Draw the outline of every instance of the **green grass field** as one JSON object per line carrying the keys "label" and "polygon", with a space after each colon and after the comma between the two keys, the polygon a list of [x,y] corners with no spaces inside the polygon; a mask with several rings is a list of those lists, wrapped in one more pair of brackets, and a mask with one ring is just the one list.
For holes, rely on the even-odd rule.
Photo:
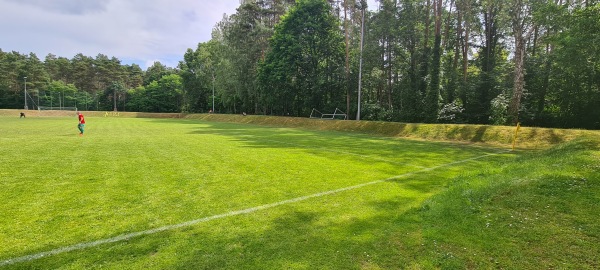
{"label": "green grass field", "polygon": [[78,136],[74,117],[0,118],[0,264],[0,268],[15,269],[308,269],[552,268],[591,269],[600,267],[599,227],[600,199],[600,147],[597,138],[580,139],[545,151],[529,152],[507,152],[503,149],[469,145],[396,139],[351,133],[306,130],[192,120],[88,117],[85,137]]}

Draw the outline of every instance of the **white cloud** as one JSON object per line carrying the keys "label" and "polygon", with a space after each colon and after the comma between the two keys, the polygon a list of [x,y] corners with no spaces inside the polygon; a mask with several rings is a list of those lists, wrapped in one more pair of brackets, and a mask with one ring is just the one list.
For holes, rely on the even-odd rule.
{"label": "white cloud", "polygon": [[175,67],[187,48],[196,48],[197,43],[208,41],[215,24],[222,19],[224,13],[232,14],[239,5],[239,0],[223,0],[219,1],[201,0],[89,0],[82,1],[63,0],[0,0],[0,48],[4,51],[17,51],[21,53],[34,52],[42,61],[48,53],[70,58],[79,53],[94,57],[99,53],[119,58],[124,63],[138,63],[145,69],[147,64],[157,60],[164,64]]}
{"label": "white cloud", "polygon": [[[50,53],[60,56],[70,58],[79,53],[93,57],[102,54],[120,59],[124,64],[137,63],[145,69],[157,60],[168,66],[175,67],[188,48],[196,48],[198,43],[208,41],[214,26],[223,18],[223,14],[232,15],[239,5],[239,0],[0,0],[0,48],[4,51],[17,51],[23,54],[33,52],[42,60]],[[369,9],[374,10],[377,6],[374,0],[368,0]]]}

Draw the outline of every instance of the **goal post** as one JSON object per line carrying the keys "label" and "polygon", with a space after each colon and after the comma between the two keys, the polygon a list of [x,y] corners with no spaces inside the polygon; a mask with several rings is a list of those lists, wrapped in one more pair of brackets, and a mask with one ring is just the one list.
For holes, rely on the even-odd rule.
{"label": "goal post", "polygon": [[335,109],[333,113],[325,114],[313,108],[309,117],[309,118],[314,119],[335,120],[347,120],[347,114],[339,109],[337,108]]}
{"label": "goal post", "polygon": [[58,107],[42,106],[38,106],[38,110],[43,111],[47,111],[51,110],[56,111],[78,111],[77,107]]}

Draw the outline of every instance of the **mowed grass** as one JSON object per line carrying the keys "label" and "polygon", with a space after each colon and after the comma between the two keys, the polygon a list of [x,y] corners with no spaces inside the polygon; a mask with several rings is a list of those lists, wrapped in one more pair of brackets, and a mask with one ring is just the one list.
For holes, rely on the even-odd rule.
{"label": "mowed grass", "polygon": [[[600,157],[593,139],[548,153],[514,154],[497,149],[456,144],[403,140],[348,133],[315,131],[189,120],[122,118],[88,118],[85,137],[77,137],[76,118],[0,118],[0,261],[4,261],[113,237],[196,221],[195,224],[20,262],[5,264],[3,268],[123,269],[346,269],[518,267],[522,265],[554,267],[597,267],[599,259],[585,255],[598,254],[598,226],[593,211],[598,210],[598,176],[594,166]],[[528,210],[545,215],[538,226],[524,231],[525,240],[511,229],[509,216],[539,190],[549,175],[559,182],[551,185]],[[579,189],[565,202],[559,193],[562,173],[574,179],[585,174],[585,189]],[[586,205],[577,212],[562,215],[559,223],[553,223],[557,209],[538,205],[551,202],[576,206]],[[552,242],[557,236],[566,237],[565,244],[579,243],[578,248],[530,246]],[[579,235],[560,234],[572,224],[580,224]],[[577,157],[563,162],[564,150]]]}

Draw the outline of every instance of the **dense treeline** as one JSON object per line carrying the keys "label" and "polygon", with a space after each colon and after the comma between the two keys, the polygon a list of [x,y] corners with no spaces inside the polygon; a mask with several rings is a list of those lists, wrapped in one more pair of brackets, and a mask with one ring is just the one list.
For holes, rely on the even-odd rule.
{"label": "dense treeline", "polygon": [[[114,109],[125,110],[206,112],[214,108],[215,112],[308,116],[313,108],[328,114],[339,108],[355,119],[358,109],[359,85],[361,97],[361,119],[410,122],[500,124],[512,124],[518,121],[526,125],[556,127],[600,128],[600,8],[600,2],[593,0],[380,0],[375,11],[369,11],[364,0],[249,0],[240,5],[236,13],[226,17],[215,26],[211,40],[187,51],[177,69],[168,69],[159,63],[144,72],[138,66],[121,65],[117,59],[99,55],[95,59],[79,55],[70,60],[49,55],[43,63],[34,56],[0,52],[0,107],[22,107],[23,77],[28,76],[27,86],[46,98],[62,88],[93,100],[91,109]],[[361,40],[361,26],[365,36]]]}
{"label": "dense treeline", "polygon": [[71,59],[50,54],[42,61],[33,53],[27,55],[16,52],[4,52],[0,49],[0,108],[24,108],[25,98],[24,92],[26,83],[27,93],[28,109],[48,108],[59,109],[65,107],[76,107],[83,110],[108,110],[158,112],[175,112],[180,111],[181,104],[182,88],[181,78],[177,74],[177,70],[167,67],[158,62],[144,71],[137,65],[124,65],[115,57],[109,58],[105,55],[99,54],[94,58],[78,54]]}
{"label": "dense treeline", "polygon": [[216,27],[211,41],[199,44],[196,50],[189,49],[181,66],[184,83],[184,96],[199,102],[187,108],[193,111],[203,111],[210,102],[212,87],[216,89],[217,111],[235,113],[244,111],[260,114],[307,116],[313,108],[329,113],[340,107],[353,118],[357,115],[359,75],[362,71],[361,100],[361,119],[412,122],[471,123],[484,124],[512,124],[518,121],[528,125],[558,127],[600,128],[600,64],[600,5],[598,1],[556,0],[379,0],[376,12],[365,12],[364,29],[363,69],[359,70],[362,12],[366,9],[364,1],[350,0],[328,1],[322,0],[264,1],[246,1],[234,15],[224,18]]}

